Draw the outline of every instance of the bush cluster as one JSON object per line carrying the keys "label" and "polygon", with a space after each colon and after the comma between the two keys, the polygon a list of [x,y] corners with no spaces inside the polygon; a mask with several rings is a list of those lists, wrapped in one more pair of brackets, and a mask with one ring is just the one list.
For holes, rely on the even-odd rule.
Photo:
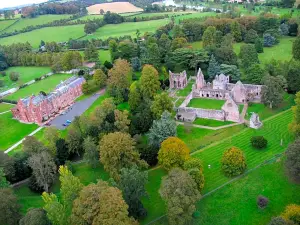
{"label": "bush cluster", "polygon": [[262,136],[253,136],[251,139],[251,144],[254,148],[259,149],[261,149],[266,148],[268,141]]}

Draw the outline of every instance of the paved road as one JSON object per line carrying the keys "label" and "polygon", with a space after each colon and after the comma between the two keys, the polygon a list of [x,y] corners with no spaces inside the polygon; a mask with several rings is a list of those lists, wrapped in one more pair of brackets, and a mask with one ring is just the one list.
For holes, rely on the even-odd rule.
{"label": "paved road", "polygon": [[66,112],[66,114],[57,116],[57,117],[50,122],[51,124],[51,126],[55,126],[59,129],[62,130],[66,128],[66,127],[62,125],[68,120],[74,121],[72,120],[76,117],[74,116],[79,116],[89,108],[94,102],[96,100],[104,93],[104,91],[100,91],[102,92],[95,94],[92,96],[88,98],[78,102],[75,102]]}

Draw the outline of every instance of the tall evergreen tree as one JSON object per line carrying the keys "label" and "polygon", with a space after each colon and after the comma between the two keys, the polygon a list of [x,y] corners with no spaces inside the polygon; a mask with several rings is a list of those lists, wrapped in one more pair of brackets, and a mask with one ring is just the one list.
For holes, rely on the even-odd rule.
{"label": "tall evergreen tree", "polygon": [[210,80],[213,80],[216,75],[220,74],[220,67],[214,56],[215,55],[211,55],[210,62],[209,60],[209,65],[207,70],[209,77]]}

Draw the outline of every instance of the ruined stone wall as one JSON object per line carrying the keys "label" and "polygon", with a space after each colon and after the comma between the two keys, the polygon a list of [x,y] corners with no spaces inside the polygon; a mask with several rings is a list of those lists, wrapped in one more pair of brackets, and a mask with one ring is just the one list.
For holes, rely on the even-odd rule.
{"label": "ruined stone wall", "polygon": [[179,107],[179,111],[183,112],[182,111],[191,113],[195,113],[196,115],[196,117],[208,119],[211,119],[223,121],[225,120],[225,111],[223,110],[204,109],[199,108],[185,107]]}
{"label": "ruined stone wall", "polygon": [[228,91],[219,89],[201,89],[199,90],[197,89],[193,91],[193,97],[197,98],[210,98],[224,100],[226,99],[226,93],[230,93]]}

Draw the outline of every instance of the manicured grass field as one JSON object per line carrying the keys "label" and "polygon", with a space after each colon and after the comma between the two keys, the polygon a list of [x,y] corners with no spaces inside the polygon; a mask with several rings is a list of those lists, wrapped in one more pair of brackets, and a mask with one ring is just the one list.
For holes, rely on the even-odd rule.
{"label": "manicured grass field", "polygon": [[192,152],[193,152],[200,149],[205,147],[217,141],[219,141],[241,131],[246,128],[242,125],[239,125],[231,127],[218,130],[214,130],[204,129],[193,127],[191,126],[187,127],[183,125],[178,125],[177,128],[177,136],[185,142],[191,151]]}
{"label": "manicured grass field", "polygon": [[10,111],[9,113],[1,114],[0,117],[0,150],[3,151],[10,147],[12,145],[19,141],[27,135],[31,133],[33,131],[39,127],[35,124],[24,124],[19,122],[19,121],[12,119],[12,114]]}
{"label": "manicured grass field", "polygon": [[187,96],[191,93],[193,84],[194,84],[194,81],[190,81],[184,89],[181,89],[176,92],[176,95],[179,96]]}
{"label": "manicured grass field", "polygon": [[[201,215],[195,222],[195,224],[211,225],[212,224],[226,224],[237,225],[268,224],[272,217],[279,215],[283,212],[286,205],[291,204],[300,204],[300,186],[288,180],[284,170],[283,159],[279,162],[273,162],[272,164],[266,165],[252,172],[245,177],[233,183],[228,185],[209,196],[208,196],[198,202],[197,209]],[[269,200],[268,206],[263,211],[257,207],[256,200],[258,195],[266,196]]]}
{"label": "manicured grass field", "polygon": [[116,24],[112,24],[106,25],[100,28],[94,33],[83,38],[84,39],[96,39],[98,38],[105,39],[109,37],[118,37],[127,35],[131,35],[132,37],[136,37],[136,31],[138,28],[142,35],[145,32],[153,32],[158,28],[166,24],[171,20],[169,19],[163,19],[161,20],[156,20],[140,22],[135,22]]}
{"label": "manicured grass field", "polygon": [[200,125],[213,127],[217,127],[227,125],[232,124],[235,122],[227,121],[221,121],[209,119],[200,118],[196,118],[196,120],[192,123],[195,124]]}
{"label": "manicured grass field", "polygon": [[[111,62],[111,55],[109,50],[100,49],[98,52],[99,52],[99,59],[102,64],[104,64],[105,61]],[[84,59],[84,51],[79,51],[79,52],[82,56]]]}
{"label": "manicured grass field", "polygon": [[[5,86],[4,88],[0,88],[0,90],[4,90],[18,86],[17,85],[17,83],[25,83],[35,79],[52,71],[51,70],[49,67],[9,67],[6,71],[5,69],[6,75],[5,77],[0,77],[0,80],[4,80],[5,84]],[[9,79],[9,74],[12,72],[18,72],[20,75],[19,80],[16,82],[14,82]]]}
{"label": "manicured grass field", "polygon": [[0,113],[8,111],[15,106],[12,104],[0,103]]}
{"label": "manicured grass field", "polygon": [[9,45],[15,43],[24,43],[29,42],[32,46],[34,48],[38,48],[39,45],[41,41],[42,40],[46,42],[54,41],[57,42],[61,42],[68,41],[70,38],[75,39],[81,37],[85,35],[84,31],[84,27],[83,23],[78,25],[66,26],[53,27],[49,27],[43,28],[29,32],[24,33],[0,39],[1,46],[2,45]]}
{"label": "manicured grass field", "polygon": [[284,101],[279,107],[271,109],[263,104],[259,103],[251,103],[248,107],[246,117],[247,118],[249,119],[251,115],[251,112],[259,113],[258,114],[260,118],[261,119],[265,119],[271,116],[275,115],[275,114],[288,109],[293,105],[294,105],[294,97],[293,95],[285,94],[284,97]]}
{"label": "manicured grass field", "polygon": [[98,106],[100,106],[103,101],[104,100],[110,96],[106,93],[105,94],[101,96],[95,101],[94,102],[83,114],[83,115],[87,115],[87,116],[91,114]]}
{"label": "manicured grass field", "polygon": [[6,30],[4,31],[7,33],[8,33],[21,30],[27,27],[32,26],[40,25],[49,23],[50,22],[57,20],[69,18],[71,16],[66,14],[64,15],[41,15],[37,17],[33,18],[22,18],[12,26]]}
{"label": "manicured grass field", "polygon": [[225,102],[224,100],[209,99],[201,98],[192,98],[187,107],[201,108],[206,109],[221,109]]}
{"label": "manicured grass field", "polygon": [[3,30],[15,22],[17,20],[0,20],[0,34],[2,30]]}
{"label": "manicured grass field", "polygon": [[55,74],[43,80],[37,82],[33,84],[18,90],[18,91],[13,94],[6,97],[4,98],[11,100],[19,100],[20,98],[24,98],[33,94],[35,95],[39,94],[40,91],[44,91],[44,92],[48,93],[54,90],[57,85],[62,81],[72,76],[73,75],[65,74]]}

